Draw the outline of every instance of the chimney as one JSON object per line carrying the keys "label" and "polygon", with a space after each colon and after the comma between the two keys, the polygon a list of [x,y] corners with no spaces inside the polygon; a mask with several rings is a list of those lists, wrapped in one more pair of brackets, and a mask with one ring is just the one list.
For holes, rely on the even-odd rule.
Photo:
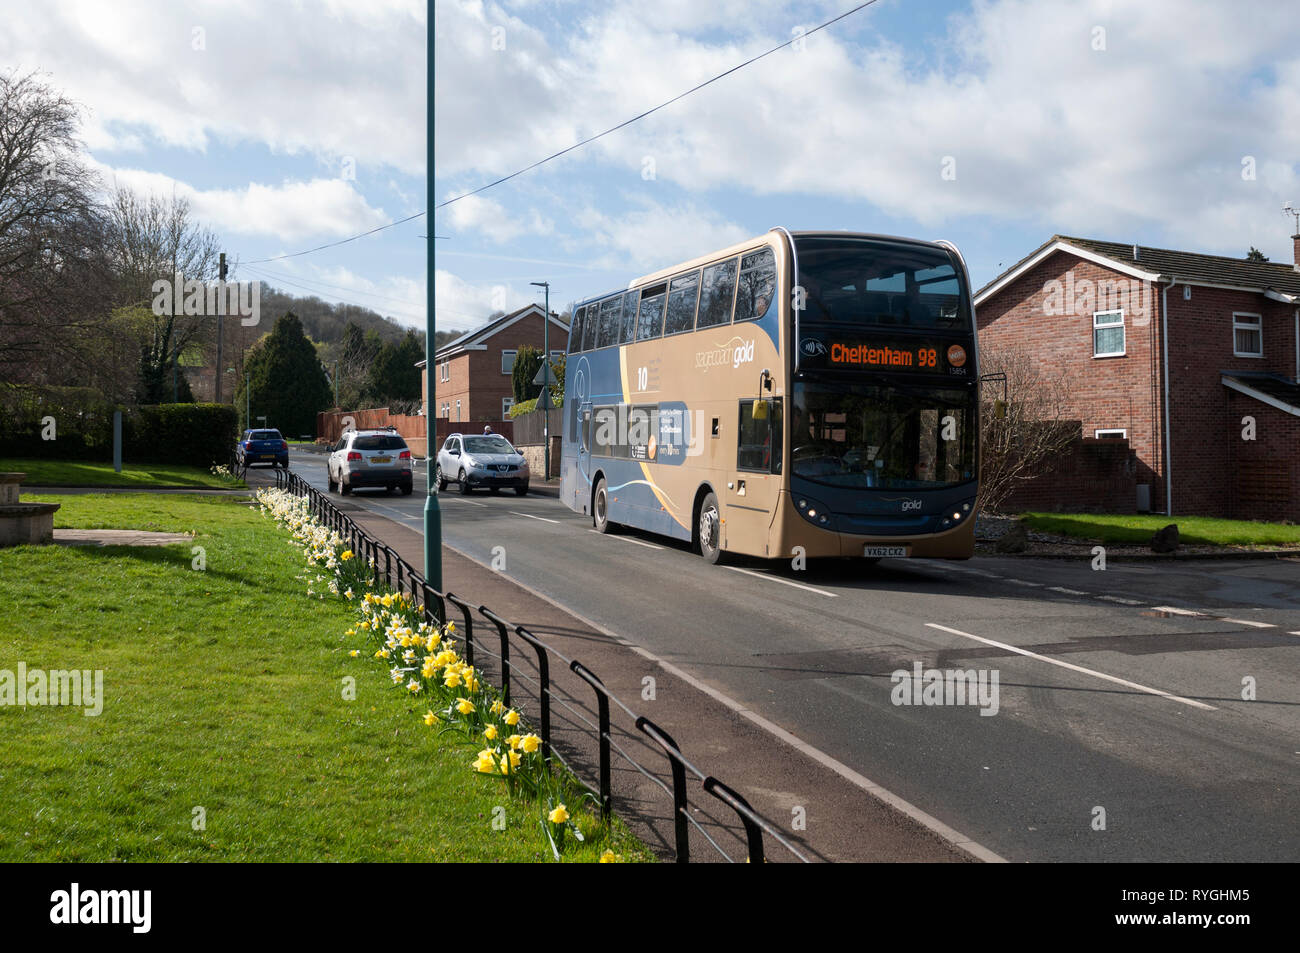
{"label": "chimney", "polygon": [[1292,236],[1293,242],[1293,269],[1300,273],[1300,234],[1296,234]]}
{"label": "chimney", "polygon": [[1133,260],[1138,262],[1139,258],[1139,246],[1135,243],[1132,247],[1132,252]]}

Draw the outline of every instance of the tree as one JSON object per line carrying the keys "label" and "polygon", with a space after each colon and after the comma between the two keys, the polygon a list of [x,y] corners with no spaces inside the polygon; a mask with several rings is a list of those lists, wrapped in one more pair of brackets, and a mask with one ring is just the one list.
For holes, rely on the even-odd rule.
{"label": "tree", "polygon": [[1065,372],[1050,373],[1024,348],[982,346],[980,356],[981,371],[985,375],[1005,374],[1005,394],[1000,380],[986,381],[981,388],[980,428],[981,456],[979,507],[986,512],[996,512],[1018,486],[1051,471],[1058,456],[1080,437],[1079,422],[1069,417],[1069,388]]}
{"label": "tree", "polygon": [[345,328],[336,359],[338,379],[338,404],[340,408],[359,409],[365,394],[371,366],[380,348],[377,335],[367,335],[357,323],[349,321]]}
{"label": "tree", "polygon": [[416,363],[424,359],[424,345],[422,336],[411,329],[398,344],[385,343],[381,346],[371,365],[366,388],[367,396],[378,403],[407,402],[421,398],[421,368],[416,367]]}
{"label": "tree", "polygon": [[1256,262],[1268,262],[1269,258],[1264,255],[1260,250],[1253,246],[1251,246],[1246,259],[1247,261]]}
{"label": "tree", "polygon": [[173,368],[180,351],[214,335],[215,317],[186,317],[175,313],[184,288],[172,287],[172,308],[162,307],[152,285],[160,279],[176,282],[178,273],[186,281],[208,282],[218,277],[218,242],[214,233],[193,220],[188,200],[182,197],[142,196],[122,186],[113,191],[109,212],[109,251],[118,274],[116,304],[129,307],[150,304],[153,320],[150,332],[140,344],[140,375],[139,398],[142,403],[159,403],[171,400]]}
{"label": "tree", "polygon": [[[311,341],[305,336],[300,320],[291,312],[277,319],[271,333],[256,344],[246,360],[246,370],[251,380],[251,413],[253,420],[265,414],[267,426],[278,428],[285,436],[315,433],[317,413],[330,408],[332,400],[331,387]],[[235,403],[242,415],[245,402],[244,385],[242,381]],[[254,426],[247,419],[244,426]]]}
{"label": "tree", "polygon": [[112,277],[105,249],[104,219],[96,203],[97,177],[83,162],[78,134],[80,108],[32,75],[0,71],[0,378],[10,383],[42,386],[84,382],[97,371],[97,355],[93,343],[109,319],[110,303],[102,291]]}
{"label": "tree", "polygon": [[540,394],[540,386],[531,383],[541,366],[542,357],[541,350],[530,345],[522,345],[517,350],[512,371],[512,387],[515,402],[519,403],[535,399]]}

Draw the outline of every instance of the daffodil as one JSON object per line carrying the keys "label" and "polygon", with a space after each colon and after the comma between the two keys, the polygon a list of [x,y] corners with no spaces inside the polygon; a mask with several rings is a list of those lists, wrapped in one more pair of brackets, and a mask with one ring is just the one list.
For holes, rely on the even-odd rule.
{"label": "daffodil", "polygon": [[520,735],[516,734],[512,734],[508,738],[504,739],[512,750],[518,750],[522,739]]}
{"label": "daffodil", "polygon": [[413,679],[407,685],[407,690],[413,694],[418,693],[423,689],[421,685],[417,680]]}
{"label": "daffodil", "polygon": [[457,701],[456,708],[461,715],[467,715],[472,713],[476,710],[474,705],[468,698],[462,698]]}
{"label": "daffodil", "polygon": [[506,725],[513,727],[518,724],[520,718],[519,711],[511,710],[505,714],[503,719]]}
{"label": "daffodil", "polygon": [[560,804],[548,814],[548,820],[554,824],[563,824],[571,817],[564,804]]}
{"label": "daffodil", "polygon": [[432,710],[428,710],[423,720],[426,726],[432,727],[438,723],[439,719]]}
{"label": "daffodil", "polygon": [[505,709],[503,702],[499,699],[494,701],[491,707],[491,713],[500,715]]}
{"label": "daffodil", "polygon": [[536,735],[531,733],[522,737],[520,741],[520,749],[526,753],[535,753],[539,748],[541,739]]}
{"label": "daffodil", "polygon": [[349,656],[355,658],[359,656],[359,650],[354,649],[349,652]]}
{"label": "daffodil", "polygon": [[340,557],[343,561],[347,561],[354,558],[354,553],[350,550],[344,550]]}
{"label": "daffodil", "polygon": [[599,859],[599,863],[617,863],[621,862],[621,855],[617,855],[611,850],[608,849],[604,851]]}
{"label": "daffodil", "polygon": [[484,731],[484,735],[489,741],[493,741],[497,739],[499,732],[495,724],[489,724]]}
{"label": "daffodil", "polygon": [[445,687],[450,688],[455,688],[460,686],[462,681],[459,675],[454,672],[448,672],[445,677],[444,682]]}
{"label": "daffodil", "polygon": [[489,750],[484,750],[479,752],[478,756],[472,766],[480,773],[493,773],[497,770],[493,753]]}

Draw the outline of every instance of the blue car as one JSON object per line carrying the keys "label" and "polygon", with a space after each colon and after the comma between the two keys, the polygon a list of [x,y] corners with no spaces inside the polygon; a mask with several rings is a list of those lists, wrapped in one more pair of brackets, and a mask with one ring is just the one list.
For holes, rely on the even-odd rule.
{"label": "blue car", "polygon": [[247,468],[255,465],[264,464],[287,469],[289,461],[288,445],[278,430],[272,429],[246,430],[236,448],[236,461],[241,468]]}

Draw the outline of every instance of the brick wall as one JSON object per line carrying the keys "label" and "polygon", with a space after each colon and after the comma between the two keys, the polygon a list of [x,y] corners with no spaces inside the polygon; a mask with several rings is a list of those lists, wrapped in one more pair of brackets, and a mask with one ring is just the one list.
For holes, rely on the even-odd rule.
{"label": "brick wall", "polygon": [[[1227,438],[1227,461],[1230,477],[1222,489],[1224,515],[1234,518],[1300,522],[1300,462],[1296,459],[1300,450],[1300,418],[1277,409],[1246,395],[1224,388],[1227,395],[1223,405],[1229,431]],[[1242,417],[1254,417],[1254,440],[1243,439]]]}
{"label": "brick wall", "polygon": [[1085,438],[1077,441],[1053,460],[1051,470],[1016,488],[1008,497],[1002,508],[1009,512],[1032,510],[1086,512],[1133,512],[1136,508],[1136,456],[1126,441],[1115,439],[1100,440]]}
{"label": "brick wall", "polygon": [[[1249,292],[1191,287],[1191,299],[1185,299],[1182,286],[1176,286],[1168,292],[1170,319],[1170,429],[1172,440],[1173,503],[1175,512],[1228,517],[1233,509],[1231,489],[1235,481],[1233,452],[1240,439],[1240,417],[1253,412],[1260,419],[1290,416],[1243,395],[1236,395],[1252,408],[1229,412],[1231,391],[1222,384],[1219,371],[1266,371],[1290,377],[1295,373],[1294,308]],[[1261,314],[1263,358],[1235,357],[1233,351],[1233,311]],[[1294,458],[1300,445],[1292,443],[1287,456]]]}
{"label": "brick wall", "polygon": [[[1132,287],[1125,275],[1064,253],[1055,253],[979,306],[977,314],[981,351],[1014,346],[1024,348],[1051,373],[1065,371],[1071,383],[1067,416],[1080,421],[1081,437],[1092,439],[1098,429],[1124,429],[1132,454],[1132,482],[1152,485],[1152,507],[1163,507],[1163,467],[1161,448],[1158,296],[1154,288]],[[1112,303],[1125,309],[1125,355],[1116,357],[1094,357],[1093,311],[1106,309]],[[1057,488],[1046,482],[1034,491],[1041,503],[1071,505],[1072,491],[1060,479],[1058,467]],[[1134,495],[1113,487],[1103,493],[1118,493],[1122,500],[1121,511],[1130,511],[1135,507]]]}

